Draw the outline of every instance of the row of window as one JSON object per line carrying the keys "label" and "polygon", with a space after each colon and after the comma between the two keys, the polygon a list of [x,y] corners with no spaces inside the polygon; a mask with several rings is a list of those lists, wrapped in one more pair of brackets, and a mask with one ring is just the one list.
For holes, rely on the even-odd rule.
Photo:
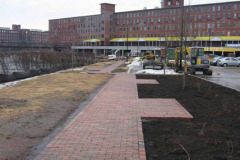
{"label": "row of window", "polygon": [[[166,33],[166,35],[162,34],[158,34],[154,33],[156,34],[129,34],[128,36],[129,38],[140,37],[166,37],[164,36],[170,37],[174,37],[179,36],[179,33]],[[64,41],[67,40],[83,40],[96,38],[100,38],[100,37],[104,38],[104,35],[84,36],[79,36],[75,35],[73,36],[60,36],[60,40]],[[240,30],[237,35],[237,31],[218,31],[216,32],[211,32],[211,36],[240,36]],[[209,33],[204,31],[202,32],[193,32],[189,34],[193,36],[191,37],[202,37],[209,36]],[[128,37],[124,34],[122,35],[110,35],[110,38],[124,38]],[[51,40],[55,39],[57,37],[52,37]]]}
{"label": "row of window", "polygon": [[[110,16],[110,18],[132,18],[141,17],[152,16],[169,15],[174,14],[175,16],[176,12],[178,14],[180,13],[180,9],[178,8],[174,9],[160,9],[153,11],[142,11],[126,13],[118,13],[114,15]],[[205,6],[191,7],[191,6],[186,8],[186,12],[192,12],[190,13],[197,12],[201,13],[201,12],[205,13],[206,11],[209,12],[214,11],[212,12],[219,11],[226,11],[237,10],[239,5],[239,11],[240,9],[240,4],[231,4],[227,5],[223,4],[225,5],[221,5]]]}
{"label": "row of window", "polygon": [[0,30],[0,33],[19,33],[17,31],[7,30]]}
{"label": "row of window", "polygon": [[[113,15],[110,16],[111,20],[113,18],[131,18],[142,17],[151,16],[170,15],[174,14],[172,15],[178,14],[180,13],[180,9],[178,8],[174,9],[157,9],[154,11],[141,11],[122,13],[117,13]],[[231,4],[225,5],[227,4],[219,5],[199,6],[187,7],[186,10],[187,12],[196,13],[200,13],[220,11],[225,11],[240,10],[240,4],[234,3],[236,4]],[[77,23],[82,22],[84,23],[92,21],[96,21],[101,19],[101,16],[104,17],[103,15],[98,15],[96,16],[81,17],[62,19],[54,20],[50,20],[50,24],[54,24],[73,23]]]}
{"label": "row of window", "polygon": [[[167,17],[163,18],[164,17],[156,19],[152,18],[148,19],[144,19],[138,20],[140,19],[134,20],[128,20],[116,21],[117,26],[118,25],[133,24],[137,24],[141,23],[142,24],[156,23],[167,22],[165,23],[171,22],[175,22],[175,21],[179,22],[180,18],[178,17]],[[60,25],[54,26],[56,27],[51,26],[51,30],[55,30],[56,28],[61,29],[69,29],[84,28],[88,28],[93,27],[93,28],[102,26],[101,25],[100,23],[96,24],[97,23],[88,23],[88,24],[70,25]],[[217,14],[217,17],[215,18],[216,15],[215,14],[211,15],[210,14],[206,15],[192,16],[189,17],[189,21],[195,20],[194,21],[200,20],[204,20],[207,18],[209,21],[210,19],[215,20],[215,19],[220,20],[221,18],[221,14]],[[226,19],[226,13],[222,14],[222,19]],[[227,16],[228,19],[231,19],[231,13],[228,13]],[[234,20],[235,19],[237,18],[237,13],[234,13],[233,16]],[[113,23],[114,22],[110,21],[110,25],[113,25]],[[238,17],[239,19],[240,17],[240,13],[239,11]],[[42,33],[35,33],[34,31],[34,34],[44,34]],[[104,21],[102,21],[102,24],[104,24]]]}
{"label": "row of window", "polygon": [[[111,25],[116,24],[116,25],[135,24],[140,24],[138,23],[145,24],[156,23],[167,22],[165,23],[172,22],[178,22],[180,21],[180,17],[179,16],[175,17],[167,17],[151,18],[145,19],[123,20],[116,20],[114,24],[114,21],[110,21],[110,23]],[[224,19],[230,19],[232,18],[232,14],[230,13],[229,13],[226,15],[225,13],[221,14],[220,13],[216,15],[214,14],[202,15],[186,17],[187,19],[188,17],[189,21],[195,21],[200,20],[198,21],[205,20],[220,20],[221,18]],[[240,18],[240,11],[237,15],[237,13],[233,13],[233,20],[234,19]]]}
{"label": "row of window", "polygon": [[100,15],[96,16],[82,17],[71,18],[63,19],[54,20],[50,20],[50,25],[52,24],[56,24],[71,23],[77,23],[81,22],[84,23],[88,21],[88,22],[92,21],[96,21],[100,20],[101,16],[100,18]]}
{"label": "row of window", "polygon": [[[166,34],[165,36],[162,32],[162,34],[158,34],[154,33],[156,34],[129,34],[128,37],[130,38],[148,37],[166,37],[164,36],[169,37],[178,37],[180,33],[166,33]],[[240,30],[237,35],[237,31],[218,31],[216,32],[211,32],[211,36],[240,36]],[[205,31],[201,32],[193,32],[189,34],[193,36],[191,37],[207,37],[209,36],[208,32],[204,32]],[[124,33],[123,35],[110,35],[110,38],[127,38],[127,37]]]}
{"label": "row of window", "polygon": [[[188,25],[189,29],[198,29],[213,28],[211,29],[218,28],[240,28],[240,21],[238,22],[233,22],[230,21],[226,22],[218,22],[206,23],[190,24]],[[175,25],[174,24],[172,25],[162,25],[142,27],[135,26],[128,27],[128,31],[146,31],[161,30],[159,29],[163,30],[163,29],[167,30],[171,30],[180,29],[179,24]],[[77,30],[71,31],[67,30],[58,32],[56,31],[52,32],[56,35],[59,34],[75,34],[94,33],[98,33],[105,30],[104,26],[103,28],[102,26],[101,29],[91,29]],[[127,31],[127,27],[117,27],[115,28],[110,28],[109,31],[112,32],[125,32]]]}

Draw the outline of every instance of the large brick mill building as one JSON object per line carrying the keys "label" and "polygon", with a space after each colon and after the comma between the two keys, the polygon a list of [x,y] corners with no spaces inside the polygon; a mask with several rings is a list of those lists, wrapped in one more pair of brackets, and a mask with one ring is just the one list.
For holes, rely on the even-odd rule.
{"label": "large brick mill building", "polygon": [[45,31],[33,29],[23,29],[22,30],[21,25],[12,25],[12,29],[5,27],[0,27],[0,47],[8,46],[9,47],[14,47],[34,46],[38,46],[47,45],[48,43],[49,36],[48,31]]}
{"label": "large brick mill building", "polygon": [[236,56],[240,56],[240,50],[237,48],[226,48],[225,46],[229,44],[240,44],[240,2],[231,2],[184,6],[184,0],[162,0],[162,8],[147,9],[125,12],[115,12],[115,4],[101,3],[101,14],[95,15],[49,20],[49,40],[51,45],[58,45],[73,46],[72,49],[85,50],[92,50],[95,52],[100,52],[108,50],[121,50],[123,55],[127,50],[133,52],[139,52],[142,50],[157,50],[167,46],[174,47],[179,46],[181,31],[183,22],[183,26],[184,37],[186,37],[186,42],[188,46],[198,46],[205,47],[205,51],[216,54],[234,53]]}

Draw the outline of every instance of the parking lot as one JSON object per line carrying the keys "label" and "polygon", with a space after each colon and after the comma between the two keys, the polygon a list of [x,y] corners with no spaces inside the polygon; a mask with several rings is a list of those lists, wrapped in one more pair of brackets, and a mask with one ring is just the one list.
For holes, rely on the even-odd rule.
{"label": "parking lot", "polygon": [[[213,75],[211,76],[207,76],[202,74],[202,72],[196,73],[196,76],[200,78],[202,78],[208,81],[216,83],[226,87],[234,89],[240,91],[240,67],[226,67],[214,66],[210,66],[211,70],[213,70]],[[135,74],[139,71],[142,70],[142,66],[140,66],[136,65],[138,66],[133,66],[131,70],[130,69],[130,73]]]}
{"label": "parking lot", "polygon": [[200,74],[195,75],[211,82],[213,82],[221,85],[224,86],[240,91],[240,67],[219,67],[211,66],[211,68],[213,71],[213,75],[211,76],[207,76]]}

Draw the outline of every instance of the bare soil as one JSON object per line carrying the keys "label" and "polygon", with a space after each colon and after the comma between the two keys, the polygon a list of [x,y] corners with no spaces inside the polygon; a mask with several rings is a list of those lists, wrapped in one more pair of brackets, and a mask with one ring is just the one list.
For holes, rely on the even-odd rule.
{"label": "bare soil", "polygon": [[137,78],[144,79],[155,79],[160,83],[156,85],[144,84],[138,86],[139,98],[174,98],[180,102],[193,116],[195,118],[189,120],[179,119],[169,119],[147,120],[143,120],[143,129],[145,142],[145,146],[148,160],[177,160],[185,160],[190,158],[193,160],[240,160],[240,93],[234,90],[193,77],[187,75],[185,91],[182,87],[183,76],[161,76],[137,75]]}
{"label": "bare soil", "polygon": [[80,106],[81,102],[85,101],[89,94],[95,90],[101,85],[105,83],[112,75],[94,74],[89,75],[87,74],[81,74],[77,72],[70,72],[66,73],[59,73],[50,75],[42,76],[32,80],[22,82],[13,87],[7,87],[0,90],[0,160],[8,160],[23,159],[28,155],[31,148],[35,145],[41,142],[43,138],[50,134],[54,129],[62,125],[71,114]]}

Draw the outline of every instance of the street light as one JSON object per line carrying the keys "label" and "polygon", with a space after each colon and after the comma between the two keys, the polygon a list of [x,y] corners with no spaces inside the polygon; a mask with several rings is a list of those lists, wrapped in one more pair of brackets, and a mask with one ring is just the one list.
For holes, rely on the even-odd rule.
{"label": "street light", "polygon": [[208,28],[208,32],[209,40],[209,45],[208,50],[210,53],[210,38],[211,28]]}

